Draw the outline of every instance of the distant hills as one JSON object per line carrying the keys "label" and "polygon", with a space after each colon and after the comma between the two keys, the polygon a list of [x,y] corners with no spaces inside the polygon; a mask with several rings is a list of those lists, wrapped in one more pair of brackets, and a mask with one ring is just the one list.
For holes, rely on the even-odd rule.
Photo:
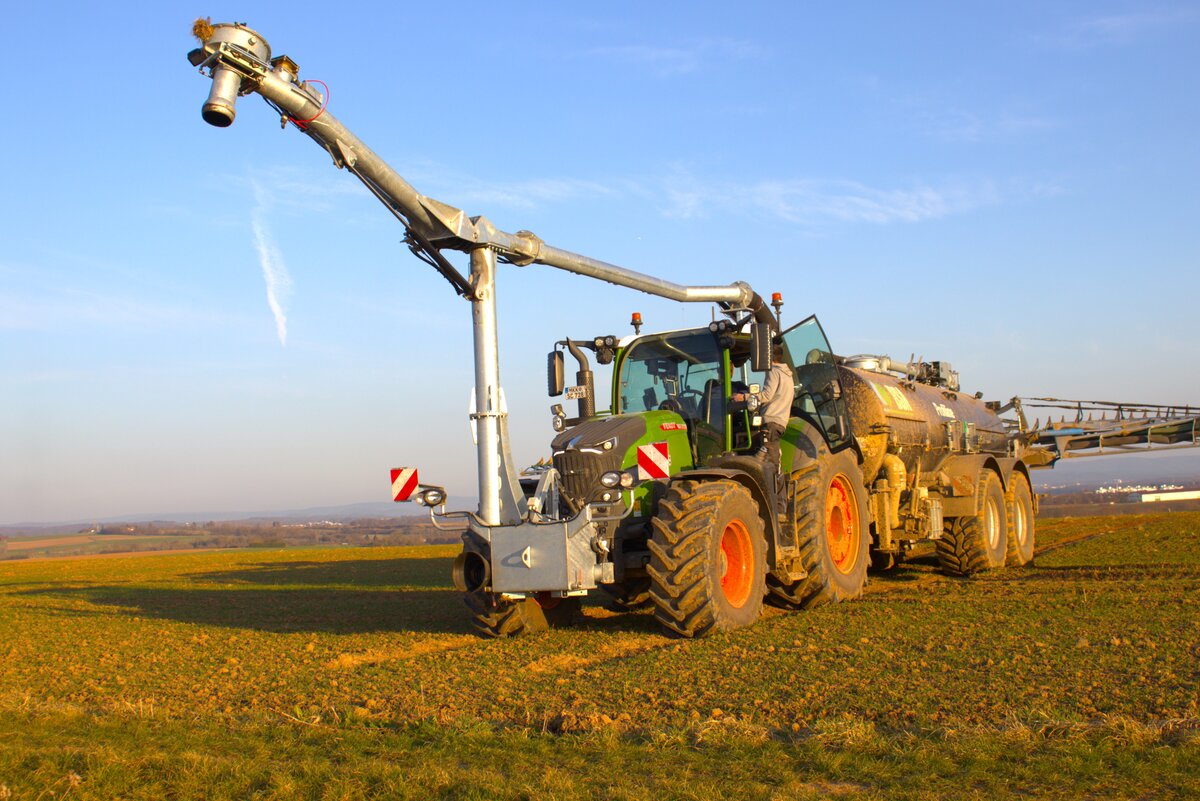
{"label": "distant hills", "polygon": [[[327,521],[342,523],[369,518],[391,518],[428,517],[427,508],[411,503],[379,502],[363,502],[354,504],[310,507],[301,509],[245,512],[159,513],[146,513],[60,521],[44,523],[22,522],[0,525],[0,536],[69,533],[96,524],[133,523],[178,524],[182,523],[229,522],[266,523],[277,521],[284,523],[297,523]],[[473,497],[449,497],[447,510],[476,509],[477,503]]]}
{"label": "distant hills", "polygon": [[[66,533],[99,523],[177,523],[238,522],[259,523],[275,521],[293,523],[326,521],[343,522],[371,518],[425,517],[428,510],[415,504],[380,501],[285,510],[184,513],[144,513],[88,519],[65,520],[48,523],[14,523],[0,526],[0,536]],[[1168,482],[1200,487],[1200,448],[1163,452],[1063,459],[1053,469],[1033,471],[1035,489],[1043,492],[1053,488],[1073,488],[1084,491],[1115,482],[1155,484]],[[475,509],[477,504],[473,496],[450,497],[447,508],[451,510]]]}

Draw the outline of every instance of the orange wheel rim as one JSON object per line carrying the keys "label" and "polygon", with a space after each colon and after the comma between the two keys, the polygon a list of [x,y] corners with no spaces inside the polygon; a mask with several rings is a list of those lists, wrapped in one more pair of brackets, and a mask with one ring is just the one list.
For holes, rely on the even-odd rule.
{"label": "orange wheel rim", "polygon": [[861,534],[854,494],[847,478],[839,473],[830,484],[826,501],[826,539],[835,569],[842,574],[849,574],[855,567],[859,558]]}
{"label": "orange wheel rim", "polygon": [[721,589],[728,603],[735,608],[741,608],[749,600],[754,578],[754,562],[753,547],[749,531],[741,520],[734,519],[727,524],[722,535],[720,544],[721,552]]}

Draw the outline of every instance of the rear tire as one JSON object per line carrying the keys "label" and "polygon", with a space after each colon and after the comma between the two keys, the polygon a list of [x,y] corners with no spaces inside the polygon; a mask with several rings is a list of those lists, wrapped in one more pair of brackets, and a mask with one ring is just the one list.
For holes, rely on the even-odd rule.
{"label": "rear tire", "polygon": [[648,543],[652,561],[647,567],[651,582],[650,595],[658,622],[669,632],[685,637],[703,636],[713,631],[726,631],[753,625],[761,611],[765,589],[766,564],[764,528],[758,505],[746,488],[730,480],[710,481],[679,481],[671,485],[652,521],[652,536]]}
{"label": "rear tire", "polygon": [[1007,544],[1006,565],[1011,566],[1025,566],[1033,561],[1035,545],[1035,520],[1032,491],[1028,480],[1024,474],[1014,471],[1011,478],[1012,492],[1012,502],[1008,508]]}
{"label": "rear tire", "polygon": [[773,604],[790,608],[810,608],[829,603],[851,600],[860,596],[866,583],[869,558],[868,508],[860,468],[850,451],[845,451],[826,457],[804,469],[795,477],[797,534],[802,565],[807,572],[807,578],[785,583],[773,575],[768,578],[769,599]]}
{"label": "rear tire", "polygon": [[580,608],[579,597],[556,598],[541,592],[535,598],[515,599],[506,599],[497,594],[484,592],[473,592],[464,595],[464,600],[472,615],[472,625],[482,636],[495,638],[537,632],[569,625]]}
{"label": "rear tire", "polygon": [[993,471],[985,469],[981,474],[978,486],[975,515],[953,518],[947,522],[942,538],[937,541],[937,556],[943,571],[953,575],[965,576],[1003,567],[1007,549],[1007,519],[1005,499],[999,478]]}

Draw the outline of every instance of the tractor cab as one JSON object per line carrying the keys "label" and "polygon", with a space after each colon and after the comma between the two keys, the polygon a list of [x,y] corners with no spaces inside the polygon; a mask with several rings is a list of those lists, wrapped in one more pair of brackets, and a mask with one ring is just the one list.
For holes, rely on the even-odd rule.
{"label": "tractor cab", "polygon": [[748,335],[693,329],[648,335],[635,339],[622,350],[614,369],[612,408],[615,414],[640,414],[653,411],[667,411],[678,415],[687,431],[693,465],[704,465],[713,455],[750,447],[746,414],[731,416],[730,399],[732,392],[748,390],[734,365],[745,361],[749,353]]}
{"label": "tractor cab", "polygon": [[[565,340],[558,345],[568,348],[580,362],[577,387],[564,387],[561,350],[550,354],[550,395],[563,394],[580,401],[579,417],[567,420],[559,405],[555,405],[555,429],[577,429],[591,418],[653,418],[659,431],[686,431],[689,454],[672,454],[672,463],[678,468],[701,468],[718,456],[752,453],[754,431],[761,423],[752,405],[732,402],[733,395],[756,392],[765,380],[766,370],[753,370],[755,342],[749,326],[738,327],[721,319],[706,327],[647,334],[617,342],[611,337],[598,337],[593,340]],[[812,315],[781,334],[785,362],[791,367],[795,383],[792,428],[815,427],[834,453],[852,442],[835,360],[818,319]],[[611,409],[597,413],[591,371],[581,351],[592,350],[601,364],[613,363]],[[673,448],[679,438],[671,437]]]}

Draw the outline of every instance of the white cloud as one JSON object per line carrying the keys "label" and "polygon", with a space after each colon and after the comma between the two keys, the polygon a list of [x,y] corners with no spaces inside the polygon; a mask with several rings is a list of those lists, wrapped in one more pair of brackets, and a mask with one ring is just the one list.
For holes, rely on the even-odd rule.
{"label": "white cloud", "polygon": [[610,196],[618,193],[615,187],[594,181],[567,179],[533,179],[504,184],[490,183],[466,177],[448,187],[448,192],[453,194],[456,202],[465,205],[478,205],[485,209],[494,206],[513,208],[533,208],[546,203],[556,203],[585,197]]}
{"label": "white cloud", "polygon": [[1067,49],[1081,49],[1101,46],[1130,44],[1160,31],[1195,21],[1200,15],[1197,9],[1185,7],[1162,7],[1123,14],[1102,15],[1079,20],[1057,31],[1036,36],[1035,40],[1043,45]]}
{"label": "white cloud", "polygon": [[335,208],[343,198],[352,197],[362,198],[369,196],[358,181],[327,168],[319,172],[287,166],[277,165],[265,167],[256,167],[241,175],[224,175],[219,179],[242,190],[249,189],[253,194],[257,205],[265,212],[287,213],[298,212],[309,214],[313,212],[327,212]]}
{"label": "white cloud", "polygon": [[618,45],[594,47],[583,51],[584,55],[636,67],[644,68],[661,77],[686,74],[696,72],[711,62],[742,60],[764,57],[766,51],[758,45],[748,41],[723,38],[692,39],[678,46]]}
{"label": "white cloud", "polygon": [[974,142],[1012,136],[1017,136],[1051,130],[1059,126],[1059,121],[1053,118],[1008,111],[993,113],[976,112],[952,107],[935,110],[917,110],[915,114],[917,127],[924,135],[952,142]]}
{"label": "white cloud", "polygon": [[176,305],[158,303],[128,296],[67,288],[52,288],[42,287],[32,292],[7,291],[0,293],[0,330],[54,330],[81,323],[105,326],[118,325],[122,326],[153,325],[184,321],[229,323],[225,316]]}
{"label": "white cloud", "polygon": [[960,212],[997,201],[996,192],[987,184],[938,186],[922,184],[899,188],[877,188],[849,180],[797,179],[763,179],[744,183],[705,179],[677,166],[664,175],[626,179],[615,177],[605,181],[568,178],[531,179],[507,183],[492,183],[426,165],[411,173],[418,184],[429,187],[432,196],[443,197],[473,213],[501,208],[529,209],[552,203],[599,197],[614,199],[634,198],[657,207],[664,216],[678,219],[701,218],[715,212],[726,214],[762,214],[791,223],[802,224],[920,222]]}
{"label": "white cloud", "polygon": [[[916,181],[902,186],[875,186],[849,179],[799,178],[763,178],[744,181],[706,178],[677,165],[659,175],[628,177],[613,176],[600,180],[567,177],[523,179],[511,182],[493,182],[428,163],[406,166],[400,171],[430,195],[473,213],[493,214],[502,209],[525,209],[598,198],[611,202],[634,201],[656,208],[665,218],[698,219],[712,215],[753,216],[809,227],[843,224],[871,224],[916,223],[950,216],[1000,202],[1002,193],[990,181]],[[287,301],[292,284],[281,254],[272,242],[264,214],[278,203],[277,189],[252,180],[257,204],[252,216],[259,259],[267,285],[268,303],[275,317],[281,343],[286,341]],[[1003,197],[1027,197],[1060,194],[1061,187],[1017,181],[1007,182]],[[1001,117],[997,125],[1015,128],[1054,124],[1030,118]]]}
{"label": "white cloud", "polygon": [[792,179],[788,180],[769,179],[742,184],[727,182],[704,183],[689,175],[677,173],[666,188],[667,205],[664,212],[667,216],[682,218],[702,217],[715,212],[726,214],[744,214],[748,212],[803,226],[865,223],[869,224],[912,223],[944,217],[998,201],[997,193],[989,184],[936,186],[919,184],[906,188],[878,188],[847,180]]}
{"label": "white cloud", "polygon": [[251,181],[256,201],[255,206],[251,213],[251,224],[255,239],[255,246],[266,286],[267,302],[275,321],[277,336],[282,346],[286,346],[287,334],[286,306],[291,294],[293,284],[282,255],[274,243],[265,221],[266,213],[273,203],[273,197],[256,181]]}

